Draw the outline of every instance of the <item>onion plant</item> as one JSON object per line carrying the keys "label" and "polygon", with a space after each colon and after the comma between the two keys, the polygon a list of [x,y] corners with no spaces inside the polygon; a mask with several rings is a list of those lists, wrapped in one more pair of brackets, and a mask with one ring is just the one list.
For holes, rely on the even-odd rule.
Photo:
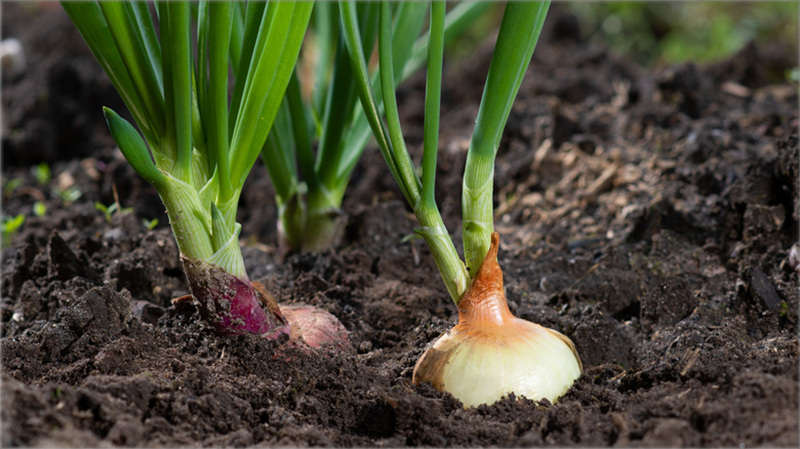
{"label": "onion plant", "polygon": [[[434,343],[423,355],[414,369],[413,382],[431,382],[436,388],[450,392],[466,406],[493,403],[510,392],[536,400],[544,398],[554,401],[563,394],[581,373],[581,363],[571,341],[560,333],[515,317],[509,311],[503,289],[502,272],[497,262],[499,235],[493,231],[493,183],[494,163],[503,130],[544,22],[549,2],[509,2],[506,6],[484,89],[463,177],[462,214],[464,261],[460,258],[440,215],[434,196],[442,73],[445,2],[435,1],[430,5],[430,42],[428,46],[422,172],[421,180],[408,153],[400,124],[395,95],[394,54],[391,48],[393,7],[389,2],[381,4],[378,23],[381,92],[371,86],[366,57],[369,53],[362,43],[363,26],[357,19],[357,7],[352,1],[341,1],[342,23],[360,99],[371,128],[390,171],[421,225],[416,231],[427,242],[447,289],[459,311],[459,323]],[[378,94],[382,97],[386,116],[380,112]]]}
{"label": "onion plant", "polygon": [[153,8],[146,2],[89,2],[62,2],[64,8],[116,88],[140,130],[108,108],[104,109],[109,129],[126,159],[140,176],[156,188],[166,209],[192,295],[203,318],[224,334],[254,333],[275,336],[289,332],[286,322],[273,298],[248,279],[239,244],[240,224],[236,223],[237,206],[244,181],[262,150],[292,76],[311,15],[313,2],[289,1],[239,3],[224,1],[170,1],[156,2]]}
{"label": "onion plant", "polygon": [[[263,157],[275,190],[278,207],[278,228],[280,246],[298,251],[316,251],[329,246],[336,233],[341,204],[352,173],[371,136],[371,129],[359,103],[356,86],[340,23],[338,5],[334,2],[316,2],[311,24],[315,38],[315,64],[312,76],[294,76],[290,81],[284,100],[263,151]],[[428,7],[424,2],[403,2],[395,5],[391,48],[394,64],[391,72],[396,83],[402,83],[424,64],[429,38],[420,35]],[[445,39],[453,39],[461,33],[489,6],[490,2],[465,2],[458,5],[446,16],[444,25]],[[361,45],[368,54],[374,45],[377,29],[376,24],[379,2],[361,2],[356,5],[356,17],[362,28]],[[372,83],[377,93],[382,89],[376,73],[372,75]],[[378,108],[383,107],[380,95],[377,100]],[[310,98],[304,98],[301,92],[310,92]]]}

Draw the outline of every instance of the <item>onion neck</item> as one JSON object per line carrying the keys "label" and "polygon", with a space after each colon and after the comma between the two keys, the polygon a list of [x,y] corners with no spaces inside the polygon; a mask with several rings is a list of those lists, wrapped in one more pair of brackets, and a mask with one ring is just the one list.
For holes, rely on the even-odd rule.
{"label": "onion neck", "polygon": [[496,231],[491,234],[491,245],[478,272],[473,279],[472,283],[458,304],[459,326],[468,326],[476,330],[489,330],[503,327],[515,318],[511,313],[508,307],[503,288],[503,273],[497,261],[497,257],[499,245],[499,235]]}

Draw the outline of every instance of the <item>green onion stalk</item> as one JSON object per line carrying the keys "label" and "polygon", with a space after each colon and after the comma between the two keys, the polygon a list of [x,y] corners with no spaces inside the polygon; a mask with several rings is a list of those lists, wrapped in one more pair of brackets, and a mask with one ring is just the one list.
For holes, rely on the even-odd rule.
{"label": "green onion stalk", "polygon": [[[111,109],[104,108],[107,124],[123,155],[140,176],[156,188],[166,209],[192,295],[203,318],[222,334],[256,333],[276,337],[290,332],[287,322],[271,295],[248,278],[239,244],[240,224],[235,222],[239,198],[245,180],[261,152],[289,84],[310,19],[313,3],[301,1],[248,2],[204,1],[193,3],[182,1],[156,2],[153,8],[146,2],[65,2],[61,4],[118,91],[141,132]],[[233,92],[229,94],[229,74],[233,75]]]}
{"label": "green onion stalk", "polygon": [[509,311],[503,288],[502,272],[498,264],[499,235],[493,229],[493,181],[494,163],[503,129],[544,23],[549,2],[507,2],[484,89],[463,177],[462,214],[464,261],[458,254],[436,204],[434,193],[441,91],[445,3],[440,1],[431,2],[425,105],[422,176],[418,176],[407,150],[397,110],[394,78],[390,76],[395,66],[391,49],[393,7],[388,1],[381,4],[378,22],[379,62],[384,117],[371,82],[366,60],[369,53],[362,44],[360,35],[363,25],[357,20],[357,6],[351,1],[341,1],[340,5],[346,42],[361,102],[373,133],[390,171],[421,225],[416,231],[428,244],[446,287],[459,312],[459,323],[438,339],[421,357],[414,370],[413,383],[429,382],[438,389],[450,392],[466,406],[492,403],[510,393],[536,400],[545,398],[555,402],[581,374],[582,366],[573,344],[567,337],[555,331],[515,317]]}
{"label": "green onion stalk", "polygon": [[[339,5],[334,2],[316,2],[310,26],[315,37],[313,74],[303,77],[295,72],[289,83],[284,99],[262,153],[275,190],[278,213],[279,245],[284,249],[315,252],[330,246],[338,234],[342,220],[341,205],[354,168],[372,135],[369,123],[362,109],[340,19]],[[428,8],[424,2],[400,2],[395,5],[391,49],[394,65],[389,73],[399,85],[422,67],[425,62],[429,38],[421,33]],[[444,26],[446,41],[457,38],[492,3],[488,2],[462,2],[446,15]],[[371,52],[376,39],[379,2],[359,2],[355,7],[356,18],[362,31],[359,41],[367,54]],[[379,68],[369,81],[377,93],[381,91]],[[384,107],[379,96],[378,109]]]}

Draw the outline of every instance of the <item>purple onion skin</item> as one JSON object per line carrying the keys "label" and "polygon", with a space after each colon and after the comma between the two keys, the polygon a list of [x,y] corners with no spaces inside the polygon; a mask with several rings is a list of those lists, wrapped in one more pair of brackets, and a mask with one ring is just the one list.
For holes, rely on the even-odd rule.
{"label": "purple onion skin", "polygon": [[201,317],[215,329],[218,334],[227,335],[258,334],[270,339],[276,339],[285,334],[289,336],[289,343],[293,346],[315,350],[350,351],[352,347],[347,331],[338,319],[331,314],[320,309],[303,304],[284,305],[282,312],[275,299],[261,283],[239,278],[229,273],[215,264],[182,256],[182,261],[192,295]]}
{"label": "purple onion skin", "polygon": [[216,329],[218,333],[224,335],[258,334],[274,340],[284,334],[289,334],[290,329],[274,299],[263,287],[259,288],[247,279],[240,279],[214,264],[200,260],[182,256],[181,258],[192,295],[202,318]]}

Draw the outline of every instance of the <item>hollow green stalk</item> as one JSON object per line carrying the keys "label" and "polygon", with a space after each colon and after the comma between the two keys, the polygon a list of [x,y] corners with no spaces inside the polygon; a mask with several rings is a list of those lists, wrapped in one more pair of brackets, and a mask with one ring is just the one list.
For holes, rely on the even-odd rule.
{"label": "hollow green stalk", "polygon": [[391,41],[391,6],[388,2],[381,4],[379,44],[381,91],[386,113],[387,125],[383,124],[367,69],[352,2],[340,2],[347,46],[350,53],[359,95],[367,118],[382,154],[408,203],[412,206],[421,226],[417,231],[428,243],[448,291],[456,303],[467,287],[468,278],[465,268],[458,255],[436,205],[433,194],[437,145],[438,113],[432,116],[429,112],[438,111],[441,77],[441,58],[443,43],[444,4],[436,1],[431,8],[431,40],[429,46],[430,57],[439,61],[428,67],[428,80],[433,87],[426,91],[426,130],[423,180],[431,183],[426,187],[417,176],[407,150],[400,125],[395,96],[393,55],[389,46]]}
{"label": "hollow green stalk", "polygon": [[537,42],[550,2],[509,2],[506,8],[486,81],[476,124],[467,158],[463,180],[462,201],[464,252],[467,265],[471,273],[477,273],[489,249],[493,230],[493,194],[494,162],[506,122]]}

